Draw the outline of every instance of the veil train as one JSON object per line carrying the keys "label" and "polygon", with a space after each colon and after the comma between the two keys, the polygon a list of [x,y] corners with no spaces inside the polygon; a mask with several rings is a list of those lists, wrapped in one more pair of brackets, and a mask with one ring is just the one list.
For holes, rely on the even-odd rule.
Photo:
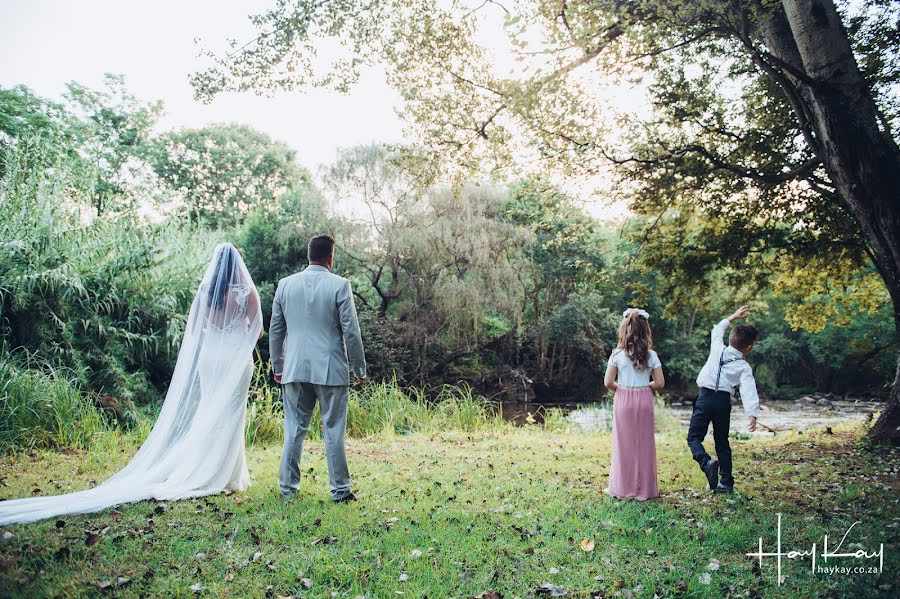
{"label": "veil train", "polygon": [[250,484],[245,458],[243,438],[247,395],[253,371],[252,352],[262,329],[262,317],[258,293],[238,250],[232,244],[218,244],[194,298],[172,379],[159,415],[149,435],[130,462],[120,471],[95,488],[63,495],[0,501],[0,525],[29,522],[66,514],[96,512],[116,505],[155,498],[169,500],[213,494],[226,490],[243,490]]}

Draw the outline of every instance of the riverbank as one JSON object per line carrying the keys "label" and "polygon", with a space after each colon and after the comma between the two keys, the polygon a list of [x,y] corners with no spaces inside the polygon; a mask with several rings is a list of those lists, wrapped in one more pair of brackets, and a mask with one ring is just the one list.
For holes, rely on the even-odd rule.
{"label": "riverbank", "polygon": [[[466,597],[496,591],[509,598],[564,591],[569,596],[746,596],[787,597],[822,595],[895,596],[898,586],[900,509],[897,502],[900,453],[896,450],[871,453],[861,445],[861,428],[733,440],[738,494],[714,497],[705,488],[705,479],[691,460],[680,433],[661,433],[658,443],[661,500],[642,503],[617,501],[603,494],[609,465],[609,434],[570,434],[532,427],[498,430],[379,436],[348,441],[349,455],[360,500],[348,505],[331,505],[327,492],[327,473],[320,442],[308,442],[303,464],[304,480],[299,499],[288,505],[281,500],[275,484],[280,449],[276,444],[248,450],[253,487],[246,493],[164,504],[140,503],[101,513],[6,528],[0,541],[0,596],[81,596],[102,593],[121,596]],[[9,498],[82,489],[120,469],[136,447],[136,438],[123,437],[88,451],[40,451],[0,457],[0,497]],[[782,514],[782,548],[805,550],[828,534],[832,545],[857,520],[846,543],[855,549],[884,547],[883,573],[846,575],[813,573],[808,560],[782,563],[783,585],[777,584],[775,559],[767,558],[762,565],[744,554],[755,551],[762,535],[766,551],[774,551],[778,512]],[[877,566],[877,560],[831,559],[829,566]]]}

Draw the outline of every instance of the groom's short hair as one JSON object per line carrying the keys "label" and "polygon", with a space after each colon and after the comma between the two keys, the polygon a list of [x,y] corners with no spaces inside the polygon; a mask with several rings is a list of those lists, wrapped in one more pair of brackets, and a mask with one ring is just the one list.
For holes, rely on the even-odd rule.
{"label": "groom's short hair", "polygon": [[308,245],[308,260],[311,262],[322,262],[326,261],[332,256],[335,243],[334,238],[326,234],[320,234],[311,238]]}

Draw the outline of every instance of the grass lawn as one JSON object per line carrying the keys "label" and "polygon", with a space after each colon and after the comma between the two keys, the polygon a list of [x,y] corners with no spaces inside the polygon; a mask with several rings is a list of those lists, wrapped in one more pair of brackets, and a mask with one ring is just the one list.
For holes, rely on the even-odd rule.
{"label": "grass lawn", "polygon": [[[8,527],[0,544],[0,596],[130,596],[458,597],[485,596],[523,597],[566,592],[569,597],[728,597],[897,596],[900,567],[900,451],[869,452],[860,445],[860,429],[733,441],[738,494],[712,497],[690,456],[681,433],[667,433],[657,442],[662,500],[646,502],[619,501],[604,495],[610,452],[609,434],[564,434],[529,427],[468,433],[456,432],[348,440],[348,451],[360,501],[340,506],[330,503],[322,444],[308,441],[302,466],[304,477],[298,498],[290,504],[281,500],[276,483],[280,446],[256,447],[248,451],[253,486],[247,493],[168,503],[143,502],[96,514]],[[12,498],[82,489],[120,469],[136,447],[133,439],[121,438],[88,452],[44,451],[0,456],[0,498]],[[809,559],[783,562],[783,585],[778,586],[774,557],[761,564],[744,554],[757,550],[759,537],[764,536],[764,551],[775,551],[776,513],[782,512],[782,550],[807,550],[827,533],[832,548],[858,519],[841,550],[876,549],[884,542],[883,574],[812,574]],[[878,567],[878,559],[831,558],[827,565]]]}

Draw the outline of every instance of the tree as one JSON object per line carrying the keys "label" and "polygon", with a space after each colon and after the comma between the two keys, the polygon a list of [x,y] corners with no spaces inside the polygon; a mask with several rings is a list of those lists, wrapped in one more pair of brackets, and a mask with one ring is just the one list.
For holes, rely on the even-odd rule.
{"label": "tree", "polygon": [[76,116],[80,117],[77,128],[80,154],[94,167],[96,175],[95,189],[91,195],[91,202],[98,218],[111,211],[125,211],[134,209],[133,201],[128,196],[129,186],[139,178],[138,170],[150,140],[153,128],[162,112],[162,102],[144,104],[127,91],[123,75],[106,74],[104,79],[105,89],[95,90],[76,82],[68,82],[66,97]]}
{"label": "tree", "polygon": [[183,195],[187,205],[187,215],[192,223],[204,223],[214,228],[234,225],[242,222],[251,207],[272,204],[282,194],[309,181],[309,174],[296,163],[295,152],[282,143],[273,140],[267,135],[247,126],[231,124],[163,133],[155,140],[148,158],[156,174],[177,192]]}
{"label": "tree", "polygon": [[[511,9],[498,2],[453,3],[449,8],[434,0],[380,2],[352,1],[335,11],[329,1],[282,1],[272,10],[255,18],[260,37],[193,78],[198,94],[207,98],[221,90],[352,84],[363,65],[381,62],[388,64],[388,78],[407,98],[406,112],[418,125],[425,145],[464,164],[507,165],[522,146],[535,158],[569,173],[592,173],[612,163],[640,183],[677,182],[672,190],[693,190],[694,207],[718,213],[725,227],[736,232],[781,220],[803,222],[801,241],[815,240],[819,249],[854,246],[875,266],[893,302],[895,327],[900,335],[900,153],[893,132],[899,116],[895,85],[900,67],[900,37],[894,32],[900,8],[889,0],[869,0],[858,5],[842,4],[843,18],[832,0],[700,0],[695,2],[546,0],[521,1]],[[604,119],[599,77],[584,73],[589,65],[599,65],[604,75],[649,76],[654,82],[648,91],[652,104],[674,109],[635,117],[624,147],[615,148]],[[502,10],[522,64],[517,77],[498,77],[491,69],[475,35],[484,10]],[[900,442],[900,359],[893,391],[870,435],[877,440]],[[334,37],[348,52],[324,75],[309,60],[318,39]],[[692,111],[680,112],[681,100],[699,89]],[[527,43],[537,30],[542,34],[540,44]],[[699,82],[680,75],[699,71]]]}
{"label": "tree", "polygon": [[529,259],[528,267],[521,270],[527,342],[536,355],[533,378],[549,386],[555,384],[571,385],[575,368],[581,366],[590,369],[610,352],[603,340],[614,339],[613,320],[619,298],[603,297],[603,292],[610,289],[610,282],[606,278],[607,266],[603,254],[608,244],[598,231],[596,221],[577,208],[571,200],[552,186],[538,182],[521,182],[511,187],[505,217],[530,234],[525,249]]}
{"label": "tree", "polygon": [[[66,173],[77,170],[83,180],[93,176],[93,170],[78,153],[78,120],[63,105],[40,98],[24,85],[0,89],[0,178],[5,174],[8,163],[15,163],[18,158],[27,157],[28,163],[27,168],[50,168],[62,162],[67,165]],[[32,151],[21,146],[25,143],[40,147],[41,151]]]}
{"label": "tree", "polygon": [[373,144],[341,150],[335,163],[325,170],[325,186],[335,199],[355,203],[360,214],[354,218],[365,224],[368,234],[345,248],[365,273],[372,289],[378,296],[377,316],[384,318],[394,303],[400,299],[406,288],[401,272],[404,252],[408,250],[404,245],[419,224],[415,220],[415,211],[424,205],[423,197],[429,187],[429,180],[419,168],[419,160],[410,150]]}

